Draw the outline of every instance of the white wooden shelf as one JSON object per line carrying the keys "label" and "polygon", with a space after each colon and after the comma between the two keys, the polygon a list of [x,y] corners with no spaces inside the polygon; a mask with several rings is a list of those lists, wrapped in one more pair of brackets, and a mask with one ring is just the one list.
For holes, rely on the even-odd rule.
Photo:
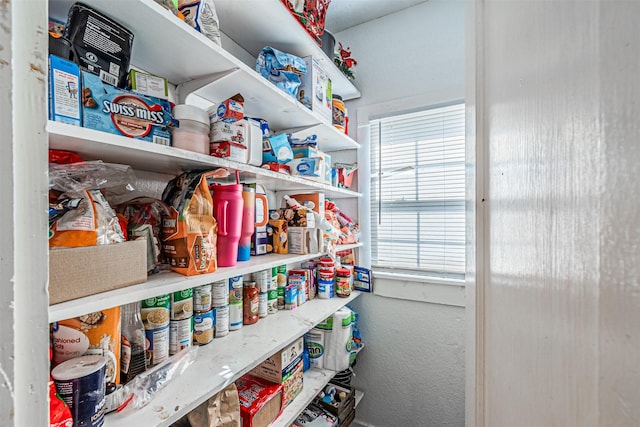
{"label": "white wooden shelf", "polygon": [[357,243],[349,244],[337,245],[336,250],[337,252],[346,250],[358,248],[363,246],[363,243],[359,242]]}
{"label": "white wooden shelf", "polygon": [[323,67],[329,74],[332,81],[333,92],[341,95],[345,101],[360,97],[360,93],[350,80],[335,65],[332,58],[328,57],[298,21],[279,0],[216,0],[215,5],[220,21],[221,30],[242,47],[256,57],[264,46],[271,46],[281,51],[294,54],[302,57],[311,55],[317,58]]}
{"label": "white wooden shelf", "polygon": [[312,402],[317,395],[333,377],[337,372],[324,369],[310,369],[304,374],[303,387],[301,392],[285,409],[276,420],[270,424],[270,427],[289,427],[303,410]]}
{"label": "white wooden shelf", "polygon": [[138,140],[95,130],[52,121],[48,121],[49,148],[74,151],[88,160],[100,160],[113,163],[128,164],[135,169],[176,175],[187,170],[223,167],[233,171],[239,170],[241,179],[245,182],[258,182],[272,188],[288,191],[324,191],[328,197],[338,198],[361,197],[360,193],[295,176],[291,176],[250,165],[180,149]]}
{"label": "white wooden shelf", "polygon": [[152,426],[168,426],[257,365],[257,364],[307,332],[315,325],[361,294],[355,291],[349,298],[335,298],[328,300],[313,300],[292,311],[280,311],[263,319],[253,325],[245,326],[239,330],[230,332],[228,336],[218,339],[199,349],[197,359],[184,373],[158,394],[146,407],[139,409],[127,408],[119,413],[108,414],[105,418],[105,427]]}
{"label": "white wooden shelf", "polygon": [[364,396],[364,392],[360,390],[355,390],[355,407],[357,407]]}

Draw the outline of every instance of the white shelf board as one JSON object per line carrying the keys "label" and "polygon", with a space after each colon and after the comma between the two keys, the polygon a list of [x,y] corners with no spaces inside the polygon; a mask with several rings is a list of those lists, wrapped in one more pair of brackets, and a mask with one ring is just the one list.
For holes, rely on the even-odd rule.
{"label": "white shelf board", "polygon": [[364,392],[356,389],[355,392],[355,406],[356,408],[364,396]]}
{"label": "white shelf board", "polygon": [[[226,71],[238,67],[241,62],[228,52],[180,20],[153,0],[90,0],[85,3],[120,23],[134,34],[131,63],[147,72],[167,78],[172,83],[177,84],[208,75]],[[75,0],[49,0],[49,15],[66,23],[68,11]]]}
{"label": "white shelf board", "polygon": [[254,367],[260,362],[307,332],[315,325],[358,296],[357,291],[348,298],[335,298],[328,300],[313,300],[292,311],[282,311],[259,320],[256,324],[243,327],[239,330],[230,332],[228,336],[218,339],[199,349],[197,359],[184,373],[156,395],[154,399],[145,407],[140,409],[126,408],[122,412],[109,414],[105,418],[104,427],[153,426],[168,426]]}
{"label": "white shelf board", "polygon": [[[258,256],[252,256],[249,261],[239,262],[234,267],[221,267],[214,273],[192,276],[185,276],[172,272],[160,273],[150,276],[147,282],[122,288],[53,305],[49,307],[49,321],[52,322],[70,318],[123,304],[206,284],[232,277],[263,270],[285,264],[296,263],[319,257],[321,253],[304,255],[290,255],[270,254]],[[91,285],[88,281],[87,286]]]}
{"label": "white shelf board", "polygon": [[279,0],[216,0],[215,5],[220,21],[221,30],[252,55],[257,56],[264,46],[270,46],[287,53],[291,53],[301,57],[311,55],[317,58],[332,80],[333,92],[342,96],[344,100],[348,100],[360,97],[360,93],[354,85],[335,65],[332,58],[328,57],[298,21]]}
{"label": "white shelf board", "polygon": [[358,248],[363,246],[363,243],[359,242],[358,243],[348,244],[338,245],[336,246],[336,250],[337,252],[346,250]]}
{"label": "white shelf board", "polygon": [[355,141],[349,136],[334,127],[323,124],[320,124],[302,129],[287,129],[287,133],[294,133],[296,137],[303,139],[314,134],[317,136],[318,145],[321,150],[327,152],[345,150],[356,149],[360,149],[360,144]]}
{"label": "white shelf board", "polygon": [[240,177],[245,182],[259,182],[271,188],[287,191],[323,191],[329,196],[335,198],[361,197],[360,193],[320,183],[300,177],[294,177],[253,166],[207,155],[171,147],[151,143],[108,133],[52,121],[48,121],[49,143],[50,148],[73,151],[88,160],[102,160],[107,162],[131,165],[135,169],[176,175],[184,171],[222,167],[240,171]]}
{"label": "white shelf board", "polygon": [[304,373],[303,388],[299,395],[289,404],[276,420],[269,425],[271,427],[289,427],[303,410],[312,402],[317,395],[333,377],[337,372],[323,369],[310,369]]}

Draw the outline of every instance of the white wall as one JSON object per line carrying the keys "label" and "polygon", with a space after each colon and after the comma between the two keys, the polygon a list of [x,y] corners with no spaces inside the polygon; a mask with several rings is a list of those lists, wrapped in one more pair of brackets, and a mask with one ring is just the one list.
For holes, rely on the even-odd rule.
{"label": "white wall", "polygon": [[477,167],[486,169],[485,242],[476,248],[486,255],[486,274],[478,276],[479,350],[480,400],[476,426],[640,426],[640,333],[640,265],[637,258],[640,227],[637,169],[640,162],[639,130],[640,96],[638,52],[640,48],[639,1],[617,1],[509,2],[488,0],[479,4],[479,39],[484,40],[477,64],[478,153],[488,160]]}
{"label": "white wall", "polygon": [[[366,393],[358,409],[356,419],[360,425],[383,427],[390,426],[426,426],[443,427],[464,425],[464,350],[465,332],[464,309],[457,306],[411,301],[376,295],[363,295],[353,305],[362,315],[362,333],[368,347],[360,354],[355,370],[357,387]],[[358,123],[368,123],[368,117],[464,99],[464,44],[465,6],[462,0],[433,0],[336,34],[336,40],[350,47],[357,62],[355,83],[363,96],[347,103],[350,119],[350,134],[355,135]],[[385,289],[385,295],[393,295],[394,280],[377,279],[376,284]],[[367,211],[361,206],[359,218],[367,239]],[[358,132],[359,141],[363,144],[360,155],[366,158],[368,145],[360,138],[367,133]],[[417,293],[428,295],[423,300],[441,301],[422,291]],[[361,183],[359,189],[366,192],[366,183]],[[424,289],[430,285],[413,283]],[[462,289],[456,288],[453,293],[460,294]]]}

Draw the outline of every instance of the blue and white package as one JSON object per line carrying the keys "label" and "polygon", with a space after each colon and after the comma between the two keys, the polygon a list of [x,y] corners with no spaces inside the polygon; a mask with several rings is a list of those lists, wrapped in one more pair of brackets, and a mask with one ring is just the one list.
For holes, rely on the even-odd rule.
{"label": "blue and white package", "polygon": [[51,55],[49,55],[49,119],[53,121],[65,123],[77,126],[81,126],[80,77],[80,70],[78,65],[70,61]]}
{"label": "blue and white package", "polygon": [[263,138],[263,164],[272,162],[283,163],[289,163],[293,158],[293,153],[286,134],[282,134]]}
{"label": "blue and white package", "polygon": [[269,46],[265,46],[262,50],[259,55],[256,62],[256,70],[265,78],[294,98],[296,97],[298,89],[301,83],[300,75],[306,74],[307,66],[304,60],[300,57],[282,52]]}
{"label": "blue and white package", "polygon": [[301,176],[319,178],[323,178],[325,174],[325,164],[323,158],[316,158],[307,157],[294,159],[289,163],[291,170],[291,175],[297,175]]}

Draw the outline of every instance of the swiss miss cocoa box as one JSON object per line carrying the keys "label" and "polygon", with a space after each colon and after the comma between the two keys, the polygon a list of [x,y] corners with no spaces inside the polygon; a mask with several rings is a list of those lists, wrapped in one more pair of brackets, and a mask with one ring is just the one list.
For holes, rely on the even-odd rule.
{"label": "swiss miss cocoa box", "polygon": [[163,145],[171,145],[170,127],[173,123],[170,103],[166,100],[143,95],[111,86],[105,83],[96,75],[82,71],[82,109],[83,127],[151,142]]}

